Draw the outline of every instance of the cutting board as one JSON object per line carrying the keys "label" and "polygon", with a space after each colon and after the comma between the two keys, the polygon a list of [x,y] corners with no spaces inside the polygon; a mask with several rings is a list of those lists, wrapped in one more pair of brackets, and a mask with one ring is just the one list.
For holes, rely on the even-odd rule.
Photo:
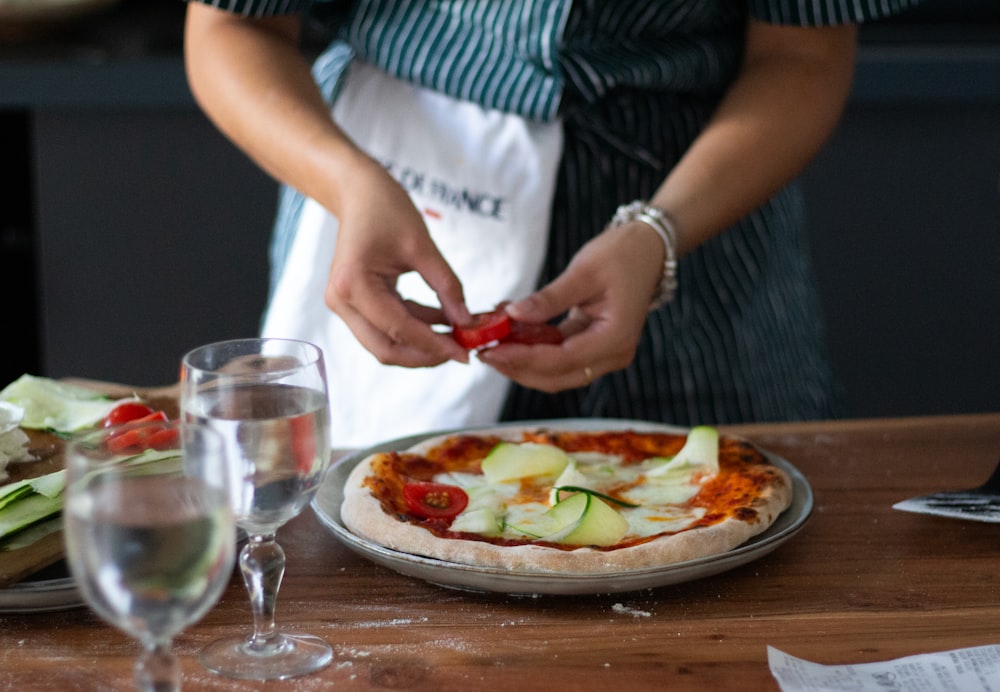
{"label": "cutting board", "polygon": [[[59,531],[48,535],[32,544],[18,550],[0,552],[0,589],[18,582],[64,559],[63,533]],[[6,469],[9,475],[3,484],[41,476],[64,468],[65,439],[53,434],[39,431],[25,430],[30,439],[29,448],[36,460],[28,462],[9,464]],[[141,389],[91,380],[67,379],[71,383],[86,386],[114,398],[130,396],[134,393],[141,397],[149,406],[165,411],[172,419],[178,415],[179,409],[176,385],[166,387]]]}
{"label": "cutting board", "polygon": [[43,569],[52,565],[63,559],[64,555],[63,532],[59,531],[48,535],[27,547],[18,550],[0,553],[0,588],[6,587],[24,580]]}
{"label": "cutting board", "polygon": [[[63,558],[63,535],[61,531],[50,534],[30,545],[18,550],[0,552],[0,587],[4,587],[22,580],[42,569],[51,565]],[[4,480],[3,484],[11,483],[40,476],[57,471],[64,467],[63,458],[65,440],[55,435],[38,431],[26,430],[30,440],[28,447],[36,461],[12,463],[5,467],[9,477]]]}

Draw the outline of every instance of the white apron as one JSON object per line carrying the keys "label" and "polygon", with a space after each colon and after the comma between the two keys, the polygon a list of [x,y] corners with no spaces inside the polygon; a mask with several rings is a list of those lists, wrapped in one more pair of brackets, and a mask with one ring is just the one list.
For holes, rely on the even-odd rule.
{"label": "white apron", "polygon": [[[442,254],[462,282],[467,304],[472,313],[490,310],[500,301],[520,298],[534,290],[545,254],[556,171],[562,150],[562,129],[558,123],[540,124],[404,83],[360,61],[352,62],[332,112],[337,124],[375,159],[381,161],[409,193]],[[331,402],[332,441],[335,447],[359,447],[410,434],[496,422],[510,382],[474,358],[468,365],[450,362],[434,368],[409,369],[382,365],[358,343],[343,321],[326,307],[323,297],[336,239],[338,220],[313,200],[306,200],[289,254],[265,317],[262,335],[303,339],[322,347],[326,359]],[[440,305],[435,295],[414,272],[399,277],[399,294],[425,304]]]}

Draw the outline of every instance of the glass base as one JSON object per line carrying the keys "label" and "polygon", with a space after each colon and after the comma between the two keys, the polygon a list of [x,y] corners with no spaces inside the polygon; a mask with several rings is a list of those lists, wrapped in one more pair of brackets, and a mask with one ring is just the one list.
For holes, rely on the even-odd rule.
{"label": "glass base", "polygon": [[200,662],[210,671],[229,678],[252,680],[281,680],[305,675],[324,668],[332,661],[333,654],[331,646],[321,638],[310,635],[295,635],[278,633],[264,646],[255,644],[252,637],[235,637],[217,640],[204,648],[200,655]]}

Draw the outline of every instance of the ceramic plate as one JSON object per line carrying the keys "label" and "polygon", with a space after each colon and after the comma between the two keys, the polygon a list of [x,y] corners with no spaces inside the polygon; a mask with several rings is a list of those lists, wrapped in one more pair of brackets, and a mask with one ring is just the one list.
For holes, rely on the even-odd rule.
{"label": "ceramic plate", "polygon": [[[353,454],[332,466],[312,503],[319,520],[350,549],[376,563],[406,575],[451,588],[521,595],[568,595],[624,592],[673,585],[718,574],[746,564],[775,550],[802,529],[813,509],[813,493],[805,477],[787,461],[765,451],[770,461],[787,472],[793,480],[793,503],[766,531],[727,553],[659,567],[630,570],[614,573],[569,574],[526,572],[471,566],[391,550],[353,534],[341,522],[340,511],[344,484],[352,469],[370,454],[387,451],[401,451],[440,432],[397,439]],[[510,426],[582,430],[634,429],[686,435],[685,429],[636,421],[599,419],[571,419],[514,423]]]}
{"label": "ceramic plate", "polygon": [[[0,613],[26,613],[59,611],[84,606],[85,603],[72,577],[52,574],[60,572],[65,573],[67,569],[57,566],[41,571],[45,576],[36,576],[4,588],[0,588]],[[237,534],[237,546],[242,545],[247,539],[245,532],[241,528]]]}
{"label": "ceramic plate", "polygon": [[83,601],[72,579],[68,577],[26,580],[5,588],[0,588],[0,613],[24,613],[57,611],[82,606]]}

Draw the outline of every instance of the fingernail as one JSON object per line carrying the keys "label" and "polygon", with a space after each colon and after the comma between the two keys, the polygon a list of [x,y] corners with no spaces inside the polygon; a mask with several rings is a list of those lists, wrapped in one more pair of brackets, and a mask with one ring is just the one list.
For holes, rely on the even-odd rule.
{"label": "fingernail", "polygon": [[496,367],[498,365],[504,363],[502,358],[497,358],[493,349],[484,349],[477,352],[476,356],[479,361],[492,367]]}
{"label": "fingernail", "polygon": [[505,309],[508,315],[516,319],[522,318],[531,312],[533,305],[533,299],[529,296],[519,301],[513,302],[505,306]]}

